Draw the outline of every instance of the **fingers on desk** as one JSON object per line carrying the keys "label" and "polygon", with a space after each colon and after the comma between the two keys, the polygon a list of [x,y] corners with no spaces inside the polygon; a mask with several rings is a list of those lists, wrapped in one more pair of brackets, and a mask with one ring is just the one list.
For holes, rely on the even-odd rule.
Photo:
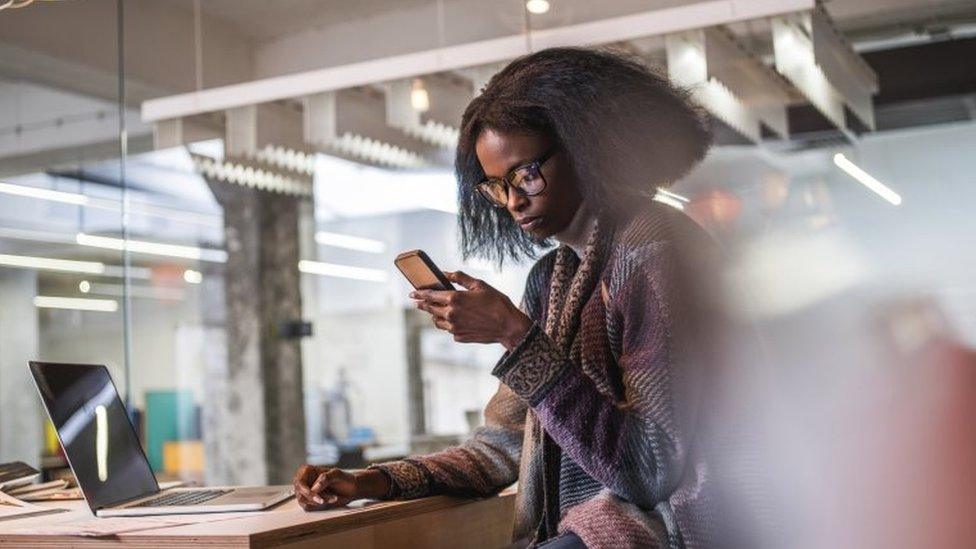
{"label": "fingers on desk", "polygon": [[313,493],[310,486],[318,476],[320,472],[318,467],[307,465],[302,465],[299,469],[295,476],[293,484],[296,495],[300,502],[303,499],[319,504],[324,503],[324,500]]}
{"label": "fingers on desk", "polygon": [[343,471],[336,469],[329,469],[319,474],[311,488],[311,491],[316,494],[319,493],[335,481],[339,479],[343,476]]}
{"label": "fingers on desk", "polygon": [[325,497],[321,503],[307,497],[299,495],[295,498],[304,511],[319,511],[342,506],[344,504],[338,497],[333,495]]}

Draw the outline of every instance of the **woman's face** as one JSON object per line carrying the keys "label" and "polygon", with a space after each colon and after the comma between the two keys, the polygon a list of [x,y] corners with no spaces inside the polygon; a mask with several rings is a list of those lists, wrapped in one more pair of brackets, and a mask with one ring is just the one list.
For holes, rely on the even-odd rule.
{"label": "woman's face", "polygon": [[[582,201],[578,184],[562,149],[557,149],[556,153],[542,165],[541,172],[546,182],[543,192],[534,196],[526,196],[510,187],[506,208],[518,225],[536,239],[544,239],[560,232],[568,226]],[[491,129],[484,129],[476,141],[476,153],[486,177],[503,178],[513,169],[537,160],[550,150],[555,144],[552,139],[542,134],[533,132],[502,132]]]}

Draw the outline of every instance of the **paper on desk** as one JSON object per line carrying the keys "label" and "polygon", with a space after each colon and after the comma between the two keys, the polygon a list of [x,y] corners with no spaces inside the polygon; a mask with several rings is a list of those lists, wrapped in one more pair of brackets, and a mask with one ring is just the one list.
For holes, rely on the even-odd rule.
{"label": "paper on desk", "polygon": [[0,521],[14,519],[43,514],[63,512],[63,509],[44,507],[25,502],[0,491]]}
{"label": "paper on desk", "polygon": [[15,534],[52,535],[94,537],[101,537],[133,532],[193,524],[224,521],[240,518],[256,516],[254,512],[239,512],[235,513],[215,513],[184,515],[173,515],[138,517],[127,517],[91,518],[12,531]]}
{"label": "paper on desk", "polygon": [[0,521],[22,518],[44,514],[62,512],[65,510],[59,509],[54,509],[37,506],[23,507],[0,503]]}

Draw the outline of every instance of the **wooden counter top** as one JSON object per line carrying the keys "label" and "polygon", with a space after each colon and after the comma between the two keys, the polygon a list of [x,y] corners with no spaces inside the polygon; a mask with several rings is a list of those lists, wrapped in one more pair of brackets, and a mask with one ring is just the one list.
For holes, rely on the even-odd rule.
{"label": "wooden counter top", "polygon": [[460,499],[441,496],[407,501],[370,502],[360,508],[345,508],[316,512],[304,512],[293,498],[270,510],[247,517],[215,522],[166,527],[99,538],[68,536],[13,534],[12,531],[92,518],[84,501],[45,503],[45,506],[71,509],[67,512],[0,522],[0,547],[37,549],[50,547],[107,548],[207,548],[222,547],[247,548],[286,547],[290,549],[339,547],[372,548],[422,548],[437,547],[494,548],[509,545],[514,516],[515,489],[510,489],[497,496],[485,499]]}

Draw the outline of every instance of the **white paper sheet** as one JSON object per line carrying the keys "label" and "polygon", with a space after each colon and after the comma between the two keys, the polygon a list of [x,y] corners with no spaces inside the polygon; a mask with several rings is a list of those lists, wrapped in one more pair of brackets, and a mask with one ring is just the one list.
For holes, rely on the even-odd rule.
{"label": "white paper sheet", "polygon": [[43,514],[64,512],[63,509],[44,507],[25,502],[0,491],[0,521],[14,519]]}
{"label": "white paper sheet", "polygon": [[137,517],[86,518],[86,519],[17,530],[10,532],[16,534],[53,535],[69,536],[100,537],[160,528],[230,520],[239,518],[256,516],[256,512],[239,512],[235,513],[223,513]]}

